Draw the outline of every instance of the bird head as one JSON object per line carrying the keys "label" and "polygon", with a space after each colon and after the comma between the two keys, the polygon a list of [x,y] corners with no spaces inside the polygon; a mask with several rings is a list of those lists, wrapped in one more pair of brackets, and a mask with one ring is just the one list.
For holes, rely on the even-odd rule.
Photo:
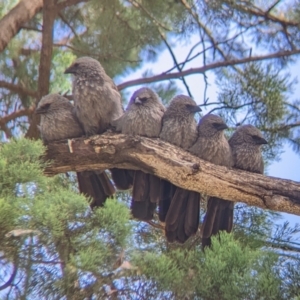
{"label": "bird head", "polygon": [[228,127],[221,117],[218,116],[213,114],[208,114],[201,118],[201,119],[198,126],[199,134],[200,135],[208,137],[212,137],[216,135],[220,135],[223,134],[223,131],[228,128]]}

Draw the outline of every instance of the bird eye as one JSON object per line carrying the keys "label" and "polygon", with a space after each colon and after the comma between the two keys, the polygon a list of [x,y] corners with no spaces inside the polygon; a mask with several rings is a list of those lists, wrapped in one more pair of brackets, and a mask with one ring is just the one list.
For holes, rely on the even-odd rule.
{"label": "bird eye", "polygon": [[148,100],[148,98],[146,97],[142,97],[144,98],[138,98],[143,102],[144,102]]}
{"label": "bird eye", "polygon": [[258,141],[262,139],[258,136],[254,135],[252,135],[252,139],[256,141]]}
{"label": "bird eye", "polygon": [[253,141],[257,144],[261,145],[262,144],[266,144],[268,143],[265,139],[261,137],[256,135],[252,135],[251,138],[252,136]]}
{"label": "bird eye", "polygon": [[48,110],[50,108],[50,104],[48,103],[46,104],[44,104],[41,108],[41,109],[46,110]]}
{"label": "bird eye", "polygon": [[76,68],[80,66],[79,65],[78,63],[74,63],[74,65],[72,65]]}
{"label": "bird eye", "polygon": [[215,122],[216,123],[212,123],[212,126],[219,131],[227,129],[228,127],[225,123],[221,123]]}
{"label": "bird eye", "polygon": [[197,105],[185,104],[186,108],[189,112],[194,113],[202,111],[200,107]]}

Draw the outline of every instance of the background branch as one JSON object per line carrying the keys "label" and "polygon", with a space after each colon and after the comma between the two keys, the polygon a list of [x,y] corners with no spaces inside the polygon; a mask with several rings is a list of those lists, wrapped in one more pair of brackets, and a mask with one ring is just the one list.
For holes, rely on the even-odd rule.
{"label": "background branch", "polygon": [[300,53],[300,49],[296,49],[291,51],[282,51],[271,54],[259,56],[254,56],[241,59],[233,59],[225,61],[221,61],[197,68],[192,68],[184,71],[171,73],[164,73],[150,77],[146,78],[142,78],[134,80],[128,81],[118,85],[118,90],[122,90],[128,87],[139,85],[147,83],[151,83],[159,81],[174,79],[189,75],[196,74],[205,73],[206,71],[213,70],[219,68],[224,67],[252,62],[265,60],[270,59],[282,58],[285,57],[298,54]]}
{"label": "background branch", "polygon": [[20,95],[24,95],[32,97],[36,97],[37,96],[37,92],[32,90],[30,90],[20,85],[15,84],[1,80],[0,81],[0,88],[4,88],[16,93],[17,93]]}
{"label": "background branch", "polygon": [[3,17],[0,21],[0,53],[4,50],[10,41],[19,31],[24,23],[34,17],[36,13],[40,11],[43,6],[43,0],[21,0],[18,4]]}
{"label": "background branch", "polygon": [[[42,45],[40,57],[39,71],[38,84],[38,97],[36,103],[45,95],[49,94],[50,81],[51,63],[52,59],[53,43],[53,31],[54,21],[56,17],[57,9],[55,0],[44,0],[43,21],[43,26]],[[31,138],[39,138],[39,132],[37,126],[39,123],[39,116],[34,114],[32,116],[29,128],[26,134],[26,137]]]}

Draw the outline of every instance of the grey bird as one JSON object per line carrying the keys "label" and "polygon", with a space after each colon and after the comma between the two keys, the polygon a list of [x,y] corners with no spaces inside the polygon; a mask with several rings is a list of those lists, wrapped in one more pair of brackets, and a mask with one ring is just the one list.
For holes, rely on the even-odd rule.
{"label": "grey bird", "polygon": [[[36,113],[41,115],[41,120],[39,128],[43,140],[46,144],[50,142],[64,139],[80,137],[85,134],[75,114],[73,105],[69,101],[69,100],[58,94],[49,94],[41,99],[36,109]],[[106,198],[114,194],[115,190],[114,187],[107,176],[105,172],[87,171],[83,172],[77,173],[79,188],[80,192],[92,198],[93,200],[91,204],[92,208],[96,206],[102,206]]]}
{"label": "grey bird", "polygon": [[[96,134],[101,134],[110,127],[112,120],[119,118],[123,113],[121,96],[116,86],[111,78],[106,73],[104,69],[98,61],[90,57],[80,57],[69,67],[65,70],[65,74],[73,74],[73,79],[72,90],[76,115],[83,128],[85,134],[89,136]],[[111,169],[112,177],[117,187],[124,190],[130,188],[132,184],[132,177],[130,176],[130,172],[118,169]]]}
{"label": "grey bird", "polygon": [[[143,87],[134,92],[129,102],[125,112],[126,113],[112,123],[116,127],[116,131],[120,131],[124,134],[137,135],[154,138],[159,136],[162,124],[162,119],[165,109],[163,105],[160,101],[156,93],[149,88]],[[151,220],[159,198],[160,179],[156,176],[139,171],[135,171],[134,175],[132,195],[131,210],[133,216],[140,220]]]}
{"label": "grey bird", "polygon": [[[187,230],[188,237],[198,230],[200,194],[190,191],[187,192],[174,185],[168,181],[161,178],[159,206],[159,218],[161,222],[166,222],[165,227],[166,237],[169,242],[180,241],[178,233],[184,230],[184,228],[179,228],[179,224],[184,227],[192,227]],[[189,97],[184,95],[178,95],[172,99],[163,117],[163,121],[162,130],[160,134],[160,138],[170,143],[187,150],[194,144],[197,138],[197,123],[194,117],[195,113],[200,112],[201,108],[197,105],[195,101]],[[177,193],[186,194],[186,197],[180,199],[179,203],[174,203],[166,221],[166,218],[170,207],[171,201],[177,189],[178,189]],[[193,221],[190,220],[196,215]],[[189,205],[189,209],[185,208]],[[178,201],[178,196],[175,200]],[[192,216],[187,214],[192,213]]]}
{"label": "grey bird", "polygon": [[[232,153],[228,142],[224,134],[224,130],[228,128],[224,121],[218,115],[208,114],[200,120],[198,128],[198,138],[196,143],[188,150],[200,158],[215,164],[228,167],[232,167]],[[219,205],[219,210],[215,212],[216,220],[221,224],[226,219],[227,223],[223,226],[231,230],[232,224],[232,210],[226,208],[228,201],[212,197],[208,198],[208,210],[204,219],[201,230],[202,232],[202,240],[210,238],[215,224],[208,222],[211,212],[211,203],[217,202]]]}
{"label": "grey bird", "polygon": [[[260,131],[255,127],[251,125],[243,125],[237,129],[229,140],[229,144],[231,148],[233,163],[233,167],[243,170],[261,174],[263,174],[264,168],[263,160],[261,152],[261,146],[268,143],[263,137]],[[212,196],[209,200],[207,213],[202,228],[202,247],[210,246],[211,242],[211,236],[216,235],[219,231],[224,230],[228,232],[231,232],[233,225],[233,216],[234,202],[221,200]]]}

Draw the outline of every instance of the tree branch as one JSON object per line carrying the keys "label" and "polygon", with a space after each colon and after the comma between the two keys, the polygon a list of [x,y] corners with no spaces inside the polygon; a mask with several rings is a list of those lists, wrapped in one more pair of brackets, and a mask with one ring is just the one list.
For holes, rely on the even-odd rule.
{"label": "tree branch", "polygon": [[35,106],[31,106],[31,107],[18,110],[15,111],[1,118],[0,119],[0,125],[5,124],[19,117],[25,116],[29,116],[30,115],[34,112],[35,108]]}
{"label": "tree branch", "polygon": [[36,97],[37,96],[37,92],[32,90],[30,90],[20,85],[18,85],[4,81],[0,80],[0,88],[4,88],[16,93],[20,95],[24,95],[32,97]]}
{"label": "tree branch", "polygon": [[[255,16],[264,18],[266,20],[271,21],[277,23],[279,23],[284,26],[288,26],[297,27],[299,26],[299,22],[297,21],[289,20],[283,17],[283,18],[279,16],[276,16],[270,13],[273,7],[272,6],[266,11],[264,11],[254,6],[247,6],[239,5],[237,9],[244,12],[249,14],[251,16],[255,15]],[[274,8],[277,4],[275,1]]]}
{"label": "tree branch", "polygon": [[87,139],[81,138],[49,144],[46,159],[54,161],[52,165],[47,167],[46,174],[52,174],[63,173],[69,171],[76,171],[117,168],[134,169],[139,169],[145,172],[153,174],[170,181],[179,187],[236,202],[242,202],[258,207],[300,215],[300,184],[289,180],[279,179],[237,170],[232,170],[203,161],[183,150],[161,140],[142,137],[108,133],[99,136],[95,136]]}
{"label": "tree branch", "polygon": [[58,4],[57,5],[57,11],[60,11],[66,8],[67,7],[75,5],[82,2],[88,2],[88,0],[67,0],[63,1]]}
{"label": "tree branch", "polygon": [[241,59],[233,59],[225,61],[222,61],[214,63],[197,68],[192,68],[184,71],[171,73],[164,73],[150,77],[142,78],[128,81],[118,85],[118,89],[121,90],[132,86],[155,82],[160,81],[174,79],[194,74],[201,74],[206,72],[210,70],[213,70],[218,68],[247,63],[257,61],[280,58],[298,54],[300,54],[300,49],[296,49],[289,51],[282,51],[271,54],[259,56],[254,56]]}
{"label": "tree branch", "polygon": [[34,17],[36,13],[40,11],[43,6],[43,0],[21,0],[16,6],[3,17],[0,21],[0,53],[4,50],[10,41],[19,31],[24,23]]}
{"label": "tree branch", "polygon": [[[52,0],[44,0],[43,19],[43,24],[42,45],[40,57],[39,71],[38,86],[38,97],[36,103],[45,95],[49,93],[50,79],[51,65],[52,61],[53,41],[53,31],[54,21],[56,16],[57,10],[56,5],[56,1]],[[39,116],[33,114],[30,124],[29,128],[26,134],[26,137],[31,138],[39,138],[39,132],[37,128],[37,124],[39,123]]]}

